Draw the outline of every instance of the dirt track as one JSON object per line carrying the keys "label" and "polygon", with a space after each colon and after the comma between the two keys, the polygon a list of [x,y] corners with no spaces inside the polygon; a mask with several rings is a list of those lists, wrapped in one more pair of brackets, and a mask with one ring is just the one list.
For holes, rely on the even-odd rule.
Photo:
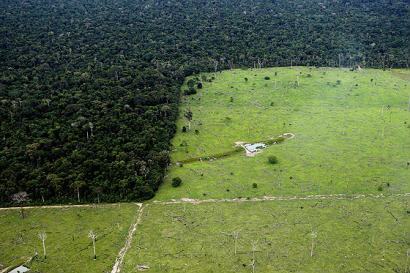
{"label": "dirt track", "polygon": [[144,206],[142,203],[139,203],[139,208],[136,219],[129,229],[129,232],[124,245],[117,256],[115,263],[111,271],[111,273],[120,273],[122,268],[124,257],[128,250],[131,246],[131,244],[133,237],[142,218],[142,213],[144,209],[147,205]]}
{"label": "dirt track", "polygon": [[383,198],[391,196],[395,197],[406,196],[410,197],[410,193],[402,193],[398,194],[391,194],[387,195],[381,194],[341,194],[319,195],[293,196],[267,196],[251,198],[214,199],[195,199],[185,198],[173,200],[165,201],[153,201],[154,204],[165,204],[163,205],[172,204],[188,203],[192,204],[211,203],[236,202],[251,202],[274,201],[281,201],[304,200],[347,200],[351,199],[372,198]]}

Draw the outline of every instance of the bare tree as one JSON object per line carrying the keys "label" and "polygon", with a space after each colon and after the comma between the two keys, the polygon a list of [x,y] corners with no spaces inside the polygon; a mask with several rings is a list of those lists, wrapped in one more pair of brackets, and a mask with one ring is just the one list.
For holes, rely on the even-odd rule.
{"label": "bare tree", "polygon": [[96,249],[95,244],[97,236],[92,230],[90,230],[88,236],[92,241],[93,245],[94,261],[96,258]]}
{"label": "bare tree", "polygon": [[20,214],[23,219],[25,218],[24,210],[23,207],[23,203],[30,201],[28,193],[24,191],[22,191],[17,193],[16,193],[11,196],[12,201],[16,203],[20,206]]}
{"label": "bare tree", "polygon": [[310,232],[311,240],[311,245],[310,256],[312,257],[314,254],[314,247],[315,239],[317,238],[317,234],[316,232],[312,230],[311,234]]}
{"label": "bare tree", "polygon": [[219,65],[218,61],[215,60],[214,63],[214,72],[217,72],[218,68],[218,63]]}
{"label": "bare tree", "polygon": [[235,232],[229,233],[221,232],[225,235],[231,236],[234,240],[234,253],[236,256],[237,252],[237,243],[239,236],[239,232],[237,231],[233,231]]}
{"label": "bare tree", "polygon": [[47,256],[46,255],[46,249],[45,242],[47,238],[47,235],[45,231],[41,231],[43,232],[39,232],[38,235],[39,238],[42,242],[43,252],[44,258],[45,260]]}
{"label": "bare tree", "polygon": [[257,249],[256,244],[258,244],[254,241],[253,243],[252,241],[252,259],[250,265],[252,269],[252,273],[255,273],[256,261],[255,257],[255,253]]}
{"label": "bare tree", "polygon": [[184,117],[187,119],[188,123],[188,128],[190,131],[191,127],[191,123],[193,116],[193,114],[191,110],[189,109],[184,113]]}
{"label": "bare tree", "polygon": [[94,126],[92,122],[89,122],[89,126],[91,135],[92,138],[93,136],[93,130]]}

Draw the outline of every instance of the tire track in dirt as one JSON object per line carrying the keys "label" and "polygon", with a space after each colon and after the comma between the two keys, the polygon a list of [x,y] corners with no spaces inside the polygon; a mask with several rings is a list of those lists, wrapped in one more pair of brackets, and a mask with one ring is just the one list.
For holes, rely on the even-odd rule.
{"label": "tire track in dirt", "polygon": [[159,201],[157,200],[153,201],[153,204],[160,204],[164,205],[177,204],[188,203],[192,204],[213,203],[231,203],[252,202],[275,201],[281,201],[304,200],[349,200],[367,198],[374,198],[397,197],[410,196],[410,193],[401,193],[397,194],[391,194],[387,195],[381,194],[341,194],[319,195],[293,196],[267,196],[251,198],[238,198],[226,199],[228,198],[220,199],[192,199],[188,198],[174,199],[167,201]]}
{"label": "tire track in dirt", "polygon": [[131,225],[125,242],[123,247],[120,251],[116,258],[115,262],[111,271],[111,273],[117,273],[121,272],[122,267],[124,259],[125,256],[131,246],[131,243],[133,239],[133,237],[136,231],[138,226],[142,219],[143,210],[149,204],[138,203],[139,209],[137,214],[136,219]]}

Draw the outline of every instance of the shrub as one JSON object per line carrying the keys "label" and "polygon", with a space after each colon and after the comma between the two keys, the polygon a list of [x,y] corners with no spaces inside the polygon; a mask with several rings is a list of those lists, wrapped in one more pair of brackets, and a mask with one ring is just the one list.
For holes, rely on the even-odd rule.
{"label": "shrub", "polygon": [[246,76],[244,79],[247,83],[248,79]]}
{"label": "shrub", "polygon": [[234,101],[233,97],[230,97],[230,102],[232,103]]}
{"label": "shrub", "polygon": [[202,89],[203,85],[202,82],[198,82],[197,84],[197,88],[200,89]]}
{"label": "shrub", "polygon": [[195,129],[195,134],[198,135],[199,134],[199,130]]}
{"label": "shrub", "polygon": [[184,125],[182,128],[182,132],[185,132],[183,133],[187,132],[187,129]]}
{"label": "shrub", "polygon": [[266,80],[270,80],[270,77],[269,76],[265,76],[264,79]]}
{"label": "shrub", "polygon": [[187,84],[189,88],[194,87],[195,83],[195,81],[193,79],[189,79],[191,80],[188,80]]}
{"label": "shrub", "polygon": [[172,180],[172,186],[174,187],[178,187],[180,186],[182,182],[181,178],[177,177],[174,177]]}
{"label": "shrub", "polygon": [[268,158],[268,162],[271,164],[277,164],[278,162],[278,160],[276,156],[269,156]]}
{"label": "shrub", "polygon": [[379,191],[383,191],[383,186],[381,185],[379,185],[377,189]]}
{"label": "shrub", "polygon": [[257,183],[253,183],[252,186],[252,188],[257,188]]}
{"label": "shrub", "polygon": [[278,74],[278,72],[275,72],[275,76],[279,75]]}
{"label": "shrub", "polygon": [[184,91],[184,95],[189,96],[187,95],[192,95],[197,93],[196,89],[193,87],[189,87],[189,89],[185,90]]}
{"label": "shrub", "polygon": [[341,80],[337,80],[336,82],[338,86],[339,85],[341,84]]}

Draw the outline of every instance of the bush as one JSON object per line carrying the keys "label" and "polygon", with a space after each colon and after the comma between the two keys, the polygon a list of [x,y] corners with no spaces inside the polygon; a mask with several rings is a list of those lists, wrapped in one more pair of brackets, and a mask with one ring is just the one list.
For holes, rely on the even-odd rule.
{"label": "bush", "polygon": [[182,182],[181,178],[177,177],[174,177],[172,180],[172,186],[174,187],[178,187],[180,186]]}
{"label": "bush", "polygon": [[196,89],[192,87],[188,88],[190,89],[184,90],[184,95],[189,96],[187,95],[192,95],[197,93]]}
{"label": "bush", "polygon": [[246,76],[244,79],[247,83],[248,79]]}
{"label": "bush", "polygon": [[252,188],[257,188],[257,183],[253,183],[252,186]]}
{"label": "bush", "polygon": [[202,89],[203,85],[202,82],[198,82],[197,84],[197,88],[200,89]]}
{"label": "bush", "polygon": [[277,164],[278,162],[278,160],[276,156],[269,156],[268,158],[268,162],[271,164]]}
{"label": "bush", "polygon": [[187,132],[187,129],[184,125],[182,128],[182,132],[185,132],[183,133]]}
{"label": "bush", "polygon": [[269,76],[265,76],[264,79],[266,80],[270,80],[270,77]]}

